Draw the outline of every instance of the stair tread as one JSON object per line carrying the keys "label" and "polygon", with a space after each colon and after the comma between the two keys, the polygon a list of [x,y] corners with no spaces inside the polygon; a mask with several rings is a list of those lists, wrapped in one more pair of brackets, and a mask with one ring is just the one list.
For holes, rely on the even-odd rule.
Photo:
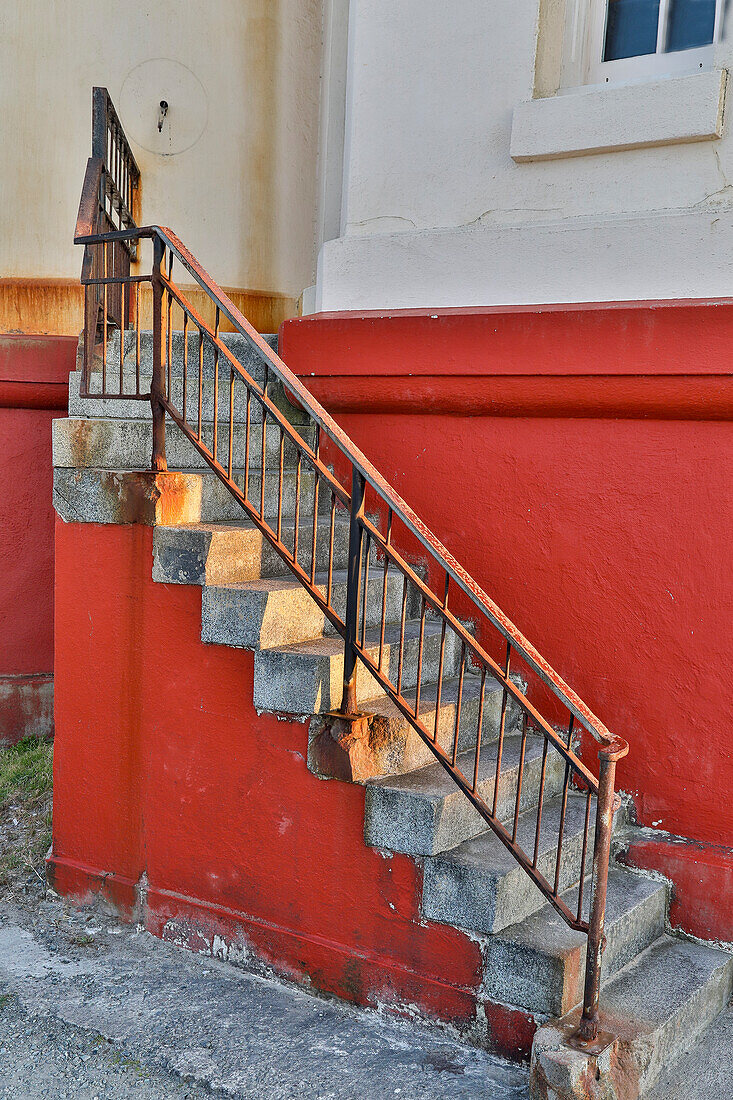
{"label": "stair tread", "polygon": [[733,971],[733,956],[720,949],[665,934],[647,948],[615,975],[603,988],[601,999],[601,1011],[622,1019],[636,1032],[653,1030],[673,1018],[677,1011],[716,976],[716,972],[726,969]]}
{"label": "stair tread", "polygon": [[[327,656],[338,655],[343,652],[344,642],[339,636],[326,636],[321,638],[311,639],[281,647],[277,647],[277,651],[308,656]],[[399,644],[400,624],[395,622],[386,622],[384,632],[384,647]],[[365,647],[379,647],[381,631],[379,625],[365,629]],[[405,641],[416,639],[419,633],[419,619],[405,621]],[[424,637],[440,635],[441,630],[440,623],[435,620],[425,620]],[[333,574],[335,584],[337,572]],[[318,573],[315,578],[318,584]],[[345,571],[343,577],[344,581],[346,577]],[[359,701],[362,706],[365,701]]]}
{"label": "stair tread", "polygon": [[[249,581],[218,583],[207,587],[218,589],[237,591],[274,592],[293,590],[308,591],[297,577],[286,574],[279,576],[257,578]],[[346,585],[348,577],[347,569],[333,569],[332,574],[332,586]],[[328,573],[324,571],[316,571],[314,582],[317,588],[325,590],[328,584]],[[430,620],[426,619],[426,633],[428,628],[428,622],[435,624],[437,620]],[[416,623],[420,620],[407,619],[406,628],[408,623]],[[396,583],[395,575],[391,575],[392,584]],[[373,631],[378,628],[371,627],[366,629]],[[370,593],[373,588],[370,582]],[[291,646],[281,648],[291,649]],[[437,626],[437,633],[441,629]],[[305,640],[302,644],[308,644]]]}
{"label": "stair tread", "polygon": [[[531,1012],[560,1017],[582,1001],[587,947],[586,934],[572,929],[550,903],[546,903],[528,915],[491,936],[486,945],[485,989],[492,998],[517,1005]],[[603,981],[607,984],[613,976],[663,934],[667,899],[667,884],[631,873],[616,865],[609,869],[605,926],[606,942],[603,966]],[[572,914],[577,912],[578,888],[577,884],[562,892],[561,897]],[[588,919],[592,889],[589,873],[584,880],[583,918]]]}
{"label": "stair tread", "polygon": [[[437,681],[422,682],[420,713],[421,719],[434,712],[437,699]],[[372,699],[359,700],[361,709],[372,710],[379,702],[379,713],[391,718],[402,717],[402,713],[392,701],[384,696],[384,703],[380,702],[383,697],[379,696]],[[459,677],[457,674],[443,677],[441,689],[441,707],[456,704],[458,695]],[[478,698],[481,685],[481,675],[465,672],[463,682],[463,705]],[[486,676],[485,700],[492,694],[500,693],[502,689],[498,683]],[[404,774],[413,774],[420,768]]]}
{"label": "stair tread", "polygon": [[[439,762],[401,775],[387,777],[372,781],[369,785],[436,801],[461,791]],[[504,737],[501,774],[518,769],[522,738],[521,734],[507,733]],[[497,756],[497,744],[489,741],[481,750],[479,758],[479,783],[494,775]],[[457,766],[465,776],[472,778],[475,758],[475,749],[469,749],[457,755]],[[525,752],[525,764],[541,756],[544,738],[528,735]]]}
{"label": "stair tread", "polygon": [[[492,830],[488,830],[433,858],[436,862],[462,864],[467,870],[498,877],[519,868],[517,861]],[[540,838],[540,855],[557,847],[562,798],[558,795],[544,801]],[[569,791],[563,834],[566,840],[571,835],[581,835],[585,824],[585,796]],[[527,854],[533,854],[536,828],[536,808],[531,808],[520,813],[518,823],[517,842]],[[588,846],[592,846],[593,814],[588,828],[591,836]]]}
{"label": "stair tread", "polygon": [[[233,520],[191,523],[190,524],[160,525],[155,529],[166,532],[171,531],[213,533],[239,531],[261,533],[259,528],[251,518],[244,518],[240,520]],[[335,516],[335,525],[348,527],[350,523],[349,515]],[[292,531],[294,527],[294,516],[283,516],[282,527]],[[312,515],[306,519],[301,520],[300,527],[306,530],[312,529]]]}
{"label": "stair tread", "polygon": [[[497,934],[497,939],[509,941],[545,955],[561,959],[580,947],[584,947],[587,941],[585,933],[573,930],[549,903],[517,924],[507,927]],[[648,900],[666,892],[666,884],[613,867],[609,870],[606,915],[606,931]],[[576,912],[579,886],[575,885],[560,895],[572,913]],[[584,890],[583,916],[587,921],[591,896],[591,885],[589,877]]]}

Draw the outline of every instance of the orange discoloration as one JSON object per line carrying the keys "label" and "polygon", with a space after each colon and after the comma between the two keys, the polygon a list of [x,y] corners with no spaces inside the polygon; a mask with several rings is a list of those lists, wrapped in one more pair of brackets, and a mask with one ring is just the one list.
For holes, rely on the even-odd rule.
{"label": "orange discoloration", "polygon": [[[0,334],[45,334],[76,337],[83,328],[84,288],[77,280],[65,279],[50,280],[5,278],[0,280]],[[297,299],[278,292],[240,288],[227,288],[226,292],[238,308],[244,313],[259,332],[277,332],[281,323],[297,315]],[[206,294],[195,286],[185,286],[185,292],[196,309],[213,325],[214,320],[213,307]],[[152,329],[152,293],[148,286],[142,285],[140,315],[143,328]],[[231,326],[224,319],[221,326],[222,331],[231,331]]]}

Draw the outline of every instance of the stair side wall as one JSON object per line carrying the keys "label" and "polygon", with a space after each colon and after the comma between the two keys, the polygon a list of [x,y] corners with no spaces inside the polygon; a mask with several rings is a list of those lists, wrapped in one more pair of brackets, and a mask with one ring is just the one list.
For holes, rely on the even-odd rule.
{"label": "stair side wall", "polygon": [[[725,300],[388,311],[314,315],[285,323],[280,334],[281,353],[374,464],[614,734],[627,738],[631,753],[619,766],[617,788],[630,794],[639,824],[710,845],[733,849],[733,806],[728,791],[731,708],[729,677],[731,574],[723,565],[731,553],[733,377],[729,369],[733,305]],[[706,926],[715,937],[727,939],[725,907],[715,900],[717,878],[689,847],[688,907],[703,903],[718,916]],[[594,745],[585,743],[589,761],[595,763]]]}
{"label": "stair side wall", "polygon": [[485,1004],[481,992],[482,957],[479,945],[463,932],[420,919],[421,868],[418,862],[364,845],[364,787],[316,777],[307,768],[308,723],[254,711],[252,652],[201,643],[201,587],[155,583],[152,579],[152,527],[136,524],[65,523],[58,519],[56,536],[57,678],[54,834],[49,873],[59,892],[83,900],[99,895],[159,937],[235,961],[244,956],[314,989],[363,1004],[421,1016],[453,1026],[469,1038],[518,1057],[528,1057],[536,1022],[525,1013]]}

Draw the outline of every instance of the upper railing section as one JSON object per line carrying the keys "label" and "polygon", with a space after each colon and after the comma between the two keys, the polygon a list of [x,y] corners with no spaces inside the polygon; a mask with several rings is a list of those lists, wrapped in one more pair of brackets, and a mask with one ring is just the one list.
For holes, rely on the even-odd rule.
{"label": "upper railing section", "polygon": [[[75,232],[75,244],[94,235],[118,235],[98,248],[85,248],[81,282],[85,285],[85,330],[99,328],[103,347],[107,342],[107,331],[109,323],[123,330],[128,326],[131,301],[129,291],[125,300],[125,286],[130,277],[131,263],[138,259],[138,241],[135,216],[140,204],[140,171],[106,87],[94,87],[92,91],[92,154],[87,163]],[[93,347],[85,345],[85,383],[89,372]],[[139,289],[135,289],[135,303],[139,310]]]}

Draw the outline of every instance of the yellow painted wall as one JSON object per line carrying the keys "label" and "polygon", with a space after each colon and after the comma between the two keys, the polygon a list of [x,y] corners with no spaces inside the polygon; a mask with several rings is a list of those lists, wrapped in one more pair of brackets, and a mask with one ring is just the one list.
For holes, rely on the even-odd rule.
{"label": "yellow painted wall", "polygon": [[[48,312],[45,332],[75,326],[74,288],[80,272],[81,250],[72,241],[80,191],[91,140],[91,86],[106,85],[121,116],[143,175],[142,220],[171,225],[221,285],[243,291],[274,292],[291,303],[314,280],[322,0],[132,0],[5,0],[0,6],[0,150],[0,325],[8,332],[24,308],[18,329],[39,331],[44,309],[57,310],[57,323]],[[195,135],[203,118],[203,131],[190,147],[168,156],[141,146],[131,131],[141,133],[139,116],[125,106],[144,71],[151,95],[150,117],[157,121],[156,79],[172,70],[182,73],[197,95],[180,94],[180,102],[170,101],[170,134]],[[146,95],[131,102],[147,116]],[[28,328],[32,301],[41,318]],[[24,305],[18,288],[31,281]],[[287,308],[278,297],[274,311]]]}

